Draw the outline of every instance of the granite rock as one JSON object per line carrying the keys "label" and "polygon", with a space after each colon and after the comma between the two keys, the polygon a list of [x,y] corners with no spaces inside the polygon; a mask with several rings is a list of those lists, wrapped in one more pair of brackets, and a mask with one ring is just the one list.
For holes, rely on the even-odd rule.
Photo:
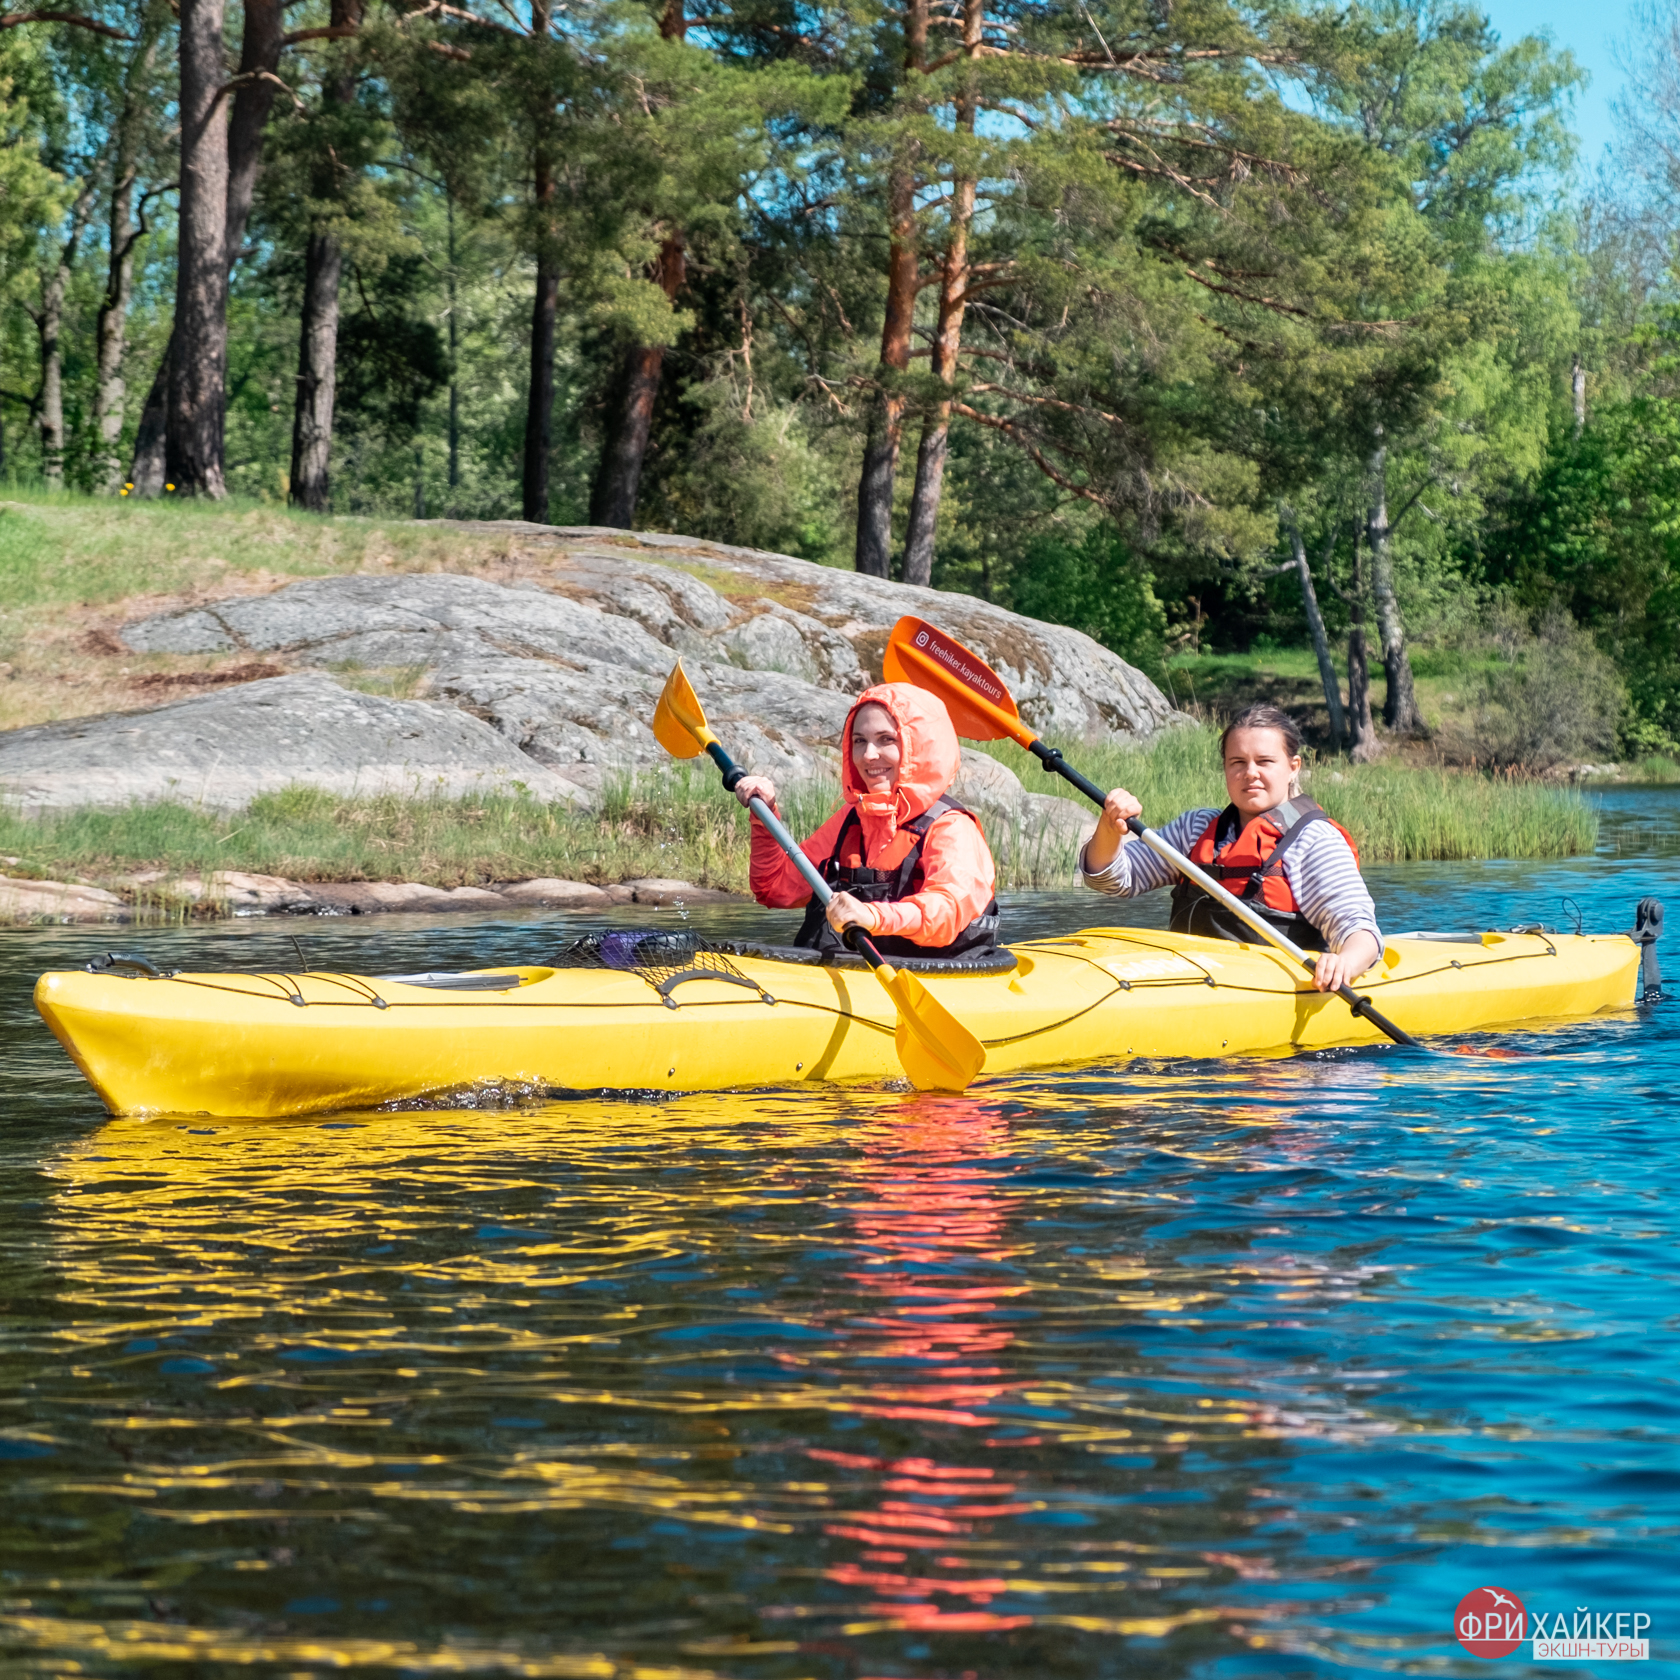
{"label": "granite rock", "polygon": [[537,878],[498,887],[499,893],[509,904],[520,907],[572,909],[592,909],[605,908],[613,902],[606,889],[584,883],[554,878]]}
{"label": "granite rock", "polygon": [[[1146,738],[1180,717],[1142,674],[1081,633],[1028,619],[970,597],[920,589],[757,551],[667,535],[505,523],[462,528],[506,537],[505,580],[445,573],[319,577],[159,613],[122,626],[123,643],[140,654],[265,654],[296,674],[232,686],[134,714],[113,714],[0,734],[0,795],[29,810],[169,797],[232,809],[261,792],[300,782],[340,792],[431,792],[455,796],[522,785],[541,800],[594,805],[611,777],[656,770],[668,761],[649,730],[654,703],[675,656],[682,654],[712,723],[742,766],[788,784],[836,778],[838,737],[850,699],[877,676],[889,629],[905,612],[928,617],[977,650],[1010,683],[1026,720],[1039,731],[1070,739]],[[983,817],[997,849],[1062,845],[1091,825],[1081,805],[1026,789],[999,761],[969,751],[956,792]],[[387,699],[351,691],[310,668],[400,668],[416,673],[422,699]]]}
{"label": "granite rock", "polygon": [[0,795],[30,813],[57,808],[168,799],[226,809],[241,807],[259,794],[302,782],[345,795],[393,792],[452,797],[524,787],[537,798],[575,804],[584,792],[518,750],[487,724],[452,705],[385,699],[345,689],[323,673],[299,673],[201,694],[144,712],[106,714],[0,733]]}

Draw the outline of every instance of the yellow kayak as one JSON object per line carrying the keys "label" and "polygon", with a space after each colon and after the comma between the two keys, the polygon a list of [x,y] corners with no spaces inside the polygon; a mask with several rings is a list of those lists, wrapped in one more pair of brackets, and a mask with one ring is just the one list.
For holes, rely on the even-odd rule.
{"label": "yellow kayak", "polygon": [[[38,1010],[112,1113],[272,1117],[387,1104],[480,1087],[559,1091],[669,1092],[899,1077],[893,1005],[865,967],[821,965],[802,953],[667,934],[602,934],[576,943],[552,965],[404,976],[269,972],[159,974],[140,959],[119,958],[103,971],[47,972],[34,990]],[[1381,1034],[1338,999],[1312,991],[1302,970],[1268,947],[1144,930],[1099,928],[1011,946],[1000,959],[964,965],[910,964],[929,991],[986,1045],[986,1073],[1132,1057],[1218,1057],[1379,1042]],[[1453,1034],[1624,1008],[1633,1004],[1640,950],[1627,936],[1490,931],[1484,934],[1396,936],[1357,989],[1412,1035]]]}

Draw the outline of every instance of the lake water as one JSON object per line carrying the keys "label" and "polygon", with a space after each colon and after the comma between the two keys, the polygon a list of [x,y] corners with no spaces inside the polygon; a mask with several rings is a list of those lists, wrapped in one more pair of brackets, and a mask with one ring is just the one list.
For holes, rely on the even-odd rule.
{"label": "lake water", "polygon": [[[1450,1636],[1459,1598],[1489,1584],[1543,1613],[1647,1614],[1654,1672],[1680,1670],[1680,1171],[1674,1146],[1680,1005],[1666,1004],[1502,1039],[1509,1060],[1368,1049],[1281,1061],[1122,1065],[978,1083],[964,1098],[858,1088],[335,1117],[296,1123],[109,1122],[31,1010],[28,990],[41,969],[79,964],[114,942],[173,966],[293,965],[292,932],[316,963],[385,971],[540,958],[576,920],[366,921],[0,934],[0,1668],[9,1673],[486,1674],[728,1680],[1624,1672],[1468,1656]],[[1373,870],[1386,929],[1547,922],[1625,929],[1645,892],[1680,906],[1680,796],[1615,792],[1598,859]],[[1012,900],[1016,934],[1116,920],[1110,905],[1073,893]],[[730,909],[689,924],[773,933],[783,918]]]}

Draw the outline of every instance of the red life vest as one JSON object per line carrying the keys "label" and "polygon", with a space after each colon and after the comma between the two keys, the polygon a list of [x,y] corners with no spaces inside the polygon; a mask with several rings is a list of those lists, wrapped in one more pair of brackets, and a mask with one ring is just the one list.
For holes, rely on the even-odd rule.
{"label": "red life vest", "polygon": [[[1358,864],[1358,849],[1351,835],[1312,801],[1299,796],[1245,822],[1233,803],[1211,820],[1188,853],[1190,859],[1304,949],[1326,950],[1323,933],[1303,915],[1282,867],[1285,856],[1314,823],[1326,822],[1345,838]],[[1195,884],[1181,879],[1173,890],[1172,931],[1251,942],[1255,934]]]}

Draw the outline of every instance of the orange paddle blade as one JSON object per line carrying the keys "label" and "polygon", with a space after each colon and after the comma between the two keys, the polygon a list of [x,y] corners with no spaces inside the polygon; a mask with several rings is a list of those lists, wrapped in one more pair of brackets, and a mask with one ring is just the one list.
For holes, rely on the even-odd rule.
{"label": "orange paddle blade", "polygon": [[1025,747],[1038,738],[1035,731],[1020,721],[1017,706],[1006,685],[979,656],[934,626],[914,616],[905,616],[894,626],[884,654],[883,673],[886,680],[911,682],[941,697],[959,734],[972,740],[1013,739]]}
{"label": "orange paddle blade", "polygon": [[675,758],[684,759],[700,755],[709,741],[715,738],[707,725],[703,710],[678,658],[657,704],[652,724],[654,736],[661,746]]}

